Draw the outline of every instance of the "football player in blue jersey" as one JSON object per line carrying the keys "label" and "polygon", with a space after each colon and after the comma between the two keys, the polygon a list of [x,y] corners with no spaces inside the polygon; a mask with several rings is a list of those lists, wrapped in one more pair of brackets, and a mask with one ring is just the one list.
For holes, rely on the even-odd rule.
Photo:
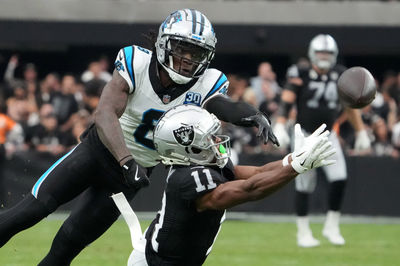
{"label": "football player in blue jersey", "polygon": [[39,265],[69,265],[82,249],[102,235],[114,222],[120,214],[110,198],[113,193],[122,191],[130,201],[140,188],[149,185],[148,177],[160,158],[155,149],[152,134],[155,123],[165,111],[183,103],[202,106],[222,120],[241,126],[255,126],[259,128],[258,134],[266,144],[267,139],[277,145],[278,143],[270,127],[270,122],[266,116],[249,105],[241,102],[233,102],[226,95],[228,84],[226,76],[221,71],[207,68],[214,56],[217,39],[211,23],[201,12],[191,9],[183,9],[173,13],[161,24],[153,52],[135,45],[122,48],[117,55],[112,79],[104,88],[94,116],[94,123],[81,135],[81,143],[51,166],[38,180],[31,193],[18,204],[0,215],[0,248],[15,234],[36,224],[63,204],[80,195],[79,204],[75,207],[54,238],[50,251]]}
{"label": "football player in blue jersey", "polygon": [[[274,129],[283,147],[289,145],[289,136],[286,131],[285,125],[289,112],[295,103],[297,108],[297,120],[303,127],[306,135],[314,130],[322,123],[326,123],[330,130],[343,109],[340,104],[337,89],[337,80],[346,67],[336,64],[338,49],[336,42],[331,35],[319,34],[312,39],[309,46],[308,56],[311,62],[310,66],[293,65],[288,69],[287,76],[288,81],[282,93],[279,114]],[[340,210],[344,192],[347,175],[345,159],[337,135],[333,131],[330,138],[337,152],[335,165],[322,168],[330,184],[327,216],[323,231],[323,235],[332,243],[336,245],[344,245],[345,241],[339,230],[339,224]],[[319,241],[313,237],[309,224],[308,215],[308,195],[313,192],[316,186],[316,171],[311,171],[296,178],[296,206],[298,231],[297,236],[297,242],[300,247],[313,247],[319,245]],[[355,109],[345,108],[344,111],[356,132],[355,150],[364,151],[370,149],[370,142],[359,111]]]}
{"label": "football player in blue jersey", "polygon": [[191,105],[181,105],[167,111],[158,122],[154,131],[154,144],[165,165],[170,165],[160,211],[147,230],[143,238],[140,233],[141,229],[139,224],[130,222],[133,213],[121,211],[130,226],[132,241],[134,248],[128,261],[128,266],[188,265],[193,266],[202,265],[210,253],[225,216],[226,209],[245,202],[258,200],[268,196],[282,187],[298,175],[311,169],[331,164],[335,161],[328,159],[335,152],[328,138],[329,132],[324,130],[327,125],[323,125],[307,138],[302,134],[300,125],[296,125],[295,132],[297,145],[292,153],[281,160],[258,167],[250,166],[233,166],[229,158],[230,152],[229,137],[225,135],[216,135],[220,127],[220,121],[214,116],[202,108]]}

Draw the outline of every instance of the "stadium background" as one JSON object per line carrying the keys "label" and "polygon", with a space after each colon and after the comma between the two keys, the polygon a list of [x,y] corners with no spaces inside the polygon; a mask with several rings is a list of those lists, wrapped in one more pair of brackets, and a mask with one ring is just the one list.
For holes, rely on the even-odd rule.
{"label": "stadium background", "polygon": [[[18,55],[19,65],[15,70],[15,77],[22,78],[25,64],[34,63],[40,81],[51,72],[56,72],[61,76],[72,72],[78,79],[91,62],[104,55],[112,62],[121,47],[132,44],[147,45],[142,34],[152,30],[157,30],[160,23],[170,12],[185,7],[198,9],[206,14],[213,24],[218,38],[217,53],[212,65],[226,73],[246,78],[257,76],[257,65],[264,61],[270,62],[277,76],[277,81],[282,85],[287,67],[305,55],[309,40],[318,33],[331,33],[339,44],[339,61],[347,66],[361,65],[369,69],[381,84],[390,69],[397,74],[400,70],[400,3],[396,1],[271,1],[241,0],[235,1],[213,0],[194,1],[150,0],[68,0],[46,1],[1,0],[0,5],[0,80],[3,86],[3,76],[12,55]],[[386,156],[348,156],[349,181],[343,206],[344,222],[343,230],[349,245],[342,249],[334,249],[326,245],[314,252],[295,249],[293,202],[294,193],[293,182],[266,200],[237,207],[232,210],[243,215],[232,216],[254,221],[259,216],[246,214],[286,214],[285,218],[265,218],[279,223],[268,223],[268,230],[264,230],[264,224],[253,223],[236,225],[228,222],[209,261],[210,265],[264,265],[394,265],[399,262],[398,241],[400,208],[398,207],[400,186],[398,157]],[[0,189],[1,208],[9,208],[28,193],[32,185],[41,174],[59,155],[29,149],[16,152],[1,162]],[[38,226],[20,234],[0,251],[0,265],[31,265],[44,255],[61,221],[44,221]],[[121,222],[79,257],[76,265],[123,265],[130,251],[126,228]],[[153,181],[152,186],[139,194],[133,205],[134,209],[141,212],[152,212],[147,218],[151,218],[159,206],[163,181]],[[326,192],[324,179],[320,179],[318,187],[313,195],[310,208],[313,214],[323,214],[326,209],[325,202]],[[261,164],[282,156],[266,152],[239,155],[241,163]],[[73,202],[60,208],[60,212],[67,212]],[[270,252],[264,255],[264,244]],[[313,226],[321,229],[321,223]],[[368,224],[378,222],[375,227]],[[239,249],[237,243],[243,243]],[[366,218],[356,219],[361,215]],[[231,256],[233,249],[236,256]]]}
{"label": "stadium background", "polygon": [[[217,54],[211,66],[246,79],[257,75],[257,67],[260,62],[269,61],[273,67],[279,83],[283,83],[287,67],[306,54],[308,41],[318,33],[331,33],[339,44],[339,62],[349,66],[361,65],[369,69],[380,83],[388,70],[400,71],[400,21],[400,4],[396,1],[209,1],[91,1],[46,1],[42,0],[33,2],[17,1],[2,1],[0,12],[0,73],[4,73],[11,55],[19,55],[19,66],[15,71],[15,77],[22,77],[24,64],[35,63],[39,81],[52,71],[61,74],[72,73],[78,77],[87,68],[88,64],[102,56],[106,56],[111,64],[117,52],[121,47],[132,44],[148,46],[143,34],[152,30],[157,31],[160,21],[172,11],[184,7],[196,8],[205,13],[213,23],[218,37]],[[400,215],[400,209],[390,204],[398,199],[396,194],[400,189],[400,182],[396,177],[399,161],[395,158],[364,158],[352,157],[349,161],[350,180],[344,205],[344,213],[378,215]],[[15,154],[3,168],[1,196],[3,206],[10,207],[23,197],[37,178],[57,156],[47,154],[23,151]],[[242,206],[236,210],[247,211],[293,213],[293,188],[291,184],[269,200]],[[157,209],[163,182],[154,182],[152,191],[139,196],[136,206],[141,211],[153,211]],[[311,207],[314,212],[323,212],[325,190],[317,189]],[[241,154],[241,161],[261,164],[271,159],[267,152],[253,156]],[[378,173],[365,166],[375,164]],[[388,169],[382,173],[379,169]],[[318,186],[324,186],[323,180]]]}

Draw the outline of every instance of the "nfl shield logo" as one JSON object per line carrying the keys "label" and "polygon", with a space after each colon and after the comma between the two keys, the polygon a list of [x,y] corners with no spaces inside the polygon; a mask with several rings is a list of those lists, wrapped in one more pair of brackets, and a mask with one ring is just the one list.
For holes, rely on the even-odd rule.
{"label": "nfl shield logo", "polygon": [[173,133],[175,138],[178,143],[184,146],[188,146],[193,142],[194,138],[194,131],[193,126],[181,126],[180,128],[173,130]]}
{"label": "nfl shield logo", "polygon": [[162,100],[164,104],[166,104],[170,102],[171,96],[169,95],[163,95],[163,99]]}

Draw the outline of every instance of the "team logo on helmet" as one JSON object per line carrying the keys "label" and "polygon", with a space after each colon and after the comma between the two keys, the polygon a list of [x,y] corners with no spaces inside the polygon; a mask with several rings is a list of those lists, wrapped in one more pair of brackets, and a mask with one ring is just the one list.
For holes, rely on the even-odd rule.
{"label": "team logo on helmet", "polygon": [[181,126],[180,128],[173,130],[174,137],[176,141],[180,144],[184,146],[188,146],[193,143],[194,137],[194,131],[193,126]]}

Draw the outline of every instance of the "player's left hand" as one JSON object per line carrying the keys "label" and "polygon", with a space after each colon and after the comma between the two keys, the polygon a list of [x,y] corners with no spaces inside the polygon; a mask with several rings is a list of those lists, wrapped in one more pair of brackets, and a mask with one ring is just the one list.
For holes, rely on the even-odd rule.
{"label": "player's left hand", "polygon": [[271,142],[277,146],[280,146],[279,142],[274,134],[272,130],[270,121],[268,117],[264,114],[261,112],[256,113],[258,114],[249,117],[243,118],[242,121],[248,122],[252,122],[254,125],[258,127],[257,137],[261,138],[265,144],[270,140]]}
{"label": "player's left hand", "polygon": [[356,136],[354,148],[356,152],[363,152],[368,151],[371,147],[371,143],[366,130],[364,129],[357,132],[356,131]]}

